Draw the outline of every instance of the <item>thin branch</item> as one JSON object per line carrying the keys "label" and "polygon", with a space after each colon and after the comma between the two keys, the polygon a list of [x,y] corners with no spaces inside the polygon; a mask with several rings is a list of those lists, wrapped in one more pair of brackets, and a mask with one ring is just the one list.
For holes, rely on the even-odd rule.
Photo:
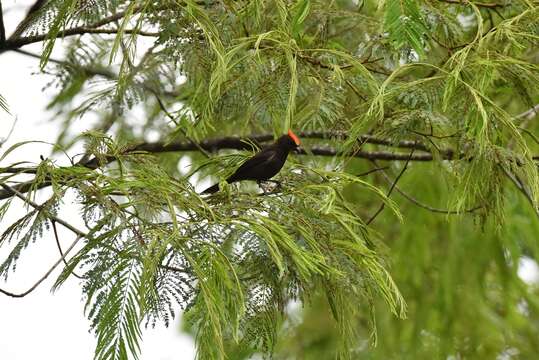
{"label": "thin branch", "polygon": [[[42,41],[46,39],[48,35],[47,34],[25,37],[19,37],[26,29],[26,27],[35,13],[41,8],[44,1],[38,0],[31,8],[24,19],[19,24],[14,32],[7,41],[6,47],[0,51],[10,50],[29,44]],[[80,29],[86,29],[90,28],[95,29],[116,21],[124,17],[127,13],[128,9],[125,10],[104,18],[90,25],[72,28],[59,32],[58,37],[62,37],[62,34],[70,35],[81,34]],[[136,14],[144,9],[144,6],[138,6],[132,9],[132,15]]]}
{"label": "thin branch", "polygon": [[19,298],[23,297],[27,295],[36,289],[55,269],[60,263],[65,262],[65,257],[75,246],[83,237],[82,236],[78,236],[69,247],[61,258],[57,260],[41,278],[37,281],[27,290],[21,293],[16,293],[10,292],[0,288],[0,293],[12,297]]}
{"label": "thin branch", "polygon": [[[168,144],[160,143],[144,143],[134,147],[125,153],[145,152],[154,153],[159,153],[185,151],[199,151],[198,146],[208,151],[213,152],[224,149],[245,150],[252,150],[253,146],[239,138],[228,137],[223,138],[208,140],[197,143],[198,147],[190,142],[177,142]],[[415,154],[409,160],[409,155],[405,153],[397,153],[385,151],[358,151],[347,153],[339,151],[332,147],[318,146],[312,146],[309,150],[301,149],[296,150],[294,154],[301,155],[328,156],[332,157],[337,156],[347,156],[372,160],[405,161],[433,161],[433,155],[429,153],[419,154]],[[100,167],[97,159],[91,159],[85,166],[92,169]],[[450,160],[454,160],[453,156],[442,156],[442,159]],[[115,160],[114,156],[109,156],[106,161],[111,162]],[[247,141],[254,138],[246,138]]]}
{"label": "thin branch", "polygon": [[478,7],[488,8],[489,9],[502,8],[507,6],[509,5],[493,3],[472,2],[457,0],[438,0],[438,1],[456,5],[468,5],[468,3],[470,3]]}
{"label": "thin branch", "polygon": [[532,207],[538,218],[539,216],[539,208],[534,200],[532,195],[526,187],[520,178],[516,174],[512,173],[503,166],[499,165],[502,170],[508,179],[510,179],[517,188],[525,197]]}
{"label": "thin branch", "polygon": [[[256,135],[243,138],[237,137],[223,137],[204,140],[195,145],[189,142],[175,142],[166,144],[161,142],[149,143],[141,143],[131,148],[127,153],[141,151],[155,153],[187,151],[198,151],[198,145],[205,150],[213,152],[226,149],[243,150],[250,150],[254,148],[250,143],[258,144],[273,140],[273,136],[269,134]],[[347,153],[340,151],[333,147],[327,146],[315,146],[311,147],[308,151],[300,148],[295,153],[299,155],[332,156],[346,156],[374,160],[403,161],[407,161],[410,155],[404,153],[398,153],[386,151],[354,151]],[[428,152],[427,147],[423,144],[410,141],[402,141],[395,144],[389,141],[368,136],[363,136],[365,142],[373,144],[426,151],[424,153],[414,154],[409,160],[412,161],[431,161],[435,158],[432,153]],[[457,154],[451,149],[441,149],[439,158],[443,160],[459,160],[465,158],[465,154]],[[95,159],[86,165],[92,168],[98,165]],[[300,133],[300,137],[308,138],[310,133]],[[534,155],[531,159],[539,161],[539,155]],[[314,138],[318,133],[312,133]]]}
{"label": "thin branch", "polygon": [[528,125],[532,119],[536,117],[539,113],[539,103],[531,108],[515,116],[515,119],[523,119],[521,123],[520,124],[520,128],[522,129],[528,126]]}
{"label": "thin branch", "polygon": [[[20,22],[15,31],[5,42],[0,48],[0,53],[1,53],[7,50],[12,50],[33,43],[40,42],[48,38],[48,34],[37,35],[35,36],[22,37],[18,36],[23,33],[34,14],[41,6],[41,2],[38,0],[32,7],[24,19]],[[57,37],[61,37],[75,35],[81,35],[85,33],[85,30],[92,29],[96,29],[107,24],[114,22],[122,18],[126,15],[128,10],[125,10],[104,18],[90,25],[72,28],[61,31],[57,34]],[[135,14],[143,10],[145,6],[138,6],[133,9],[131,13]],[[38,8],[34,9],[36,4],[39,4]]]}
{"label": "thin branch", "polygon": [[[256,135],[243,138],[237,137],[223,137],[204,140],[198,143],[199,146],[208,151],[215,151],[225,149],[245,150],[252,149],[251,143],[259,144],[273,140],[273,135],[269,134]],[[184,151],[194,151],[199,148],[189,142],[176,142],[168,144],[158,142],[154,143],[143,143],[134,147],[132,151],[146,151],[154,153]],[[402,154],[385,152],[367,151],[354,152],[357,157],[370,159],[374,158],[392,160],[406,160],[409,154]],[[344,153],[328,146],[314,146],[308,151],[314,155],[327,156],[345,155]],[[365,142],[382,145],[391,146],[389,141],[365,136]],[[411,159],[419,161],[428,161],[432,160],[432,154],[417,154]],[[305,138],[328,138],[314,133],[300,133],[299,136]],[[406,142],[401,142],[394,146],[398,147],[419,149]],[[443,158],[451,159],[454,155],[449,149]],[[299,149],[296,154],[305,155],[310,154],[303,149]]]}
{"label": "thin branch", "polygon": [[[118,75],[104,67],[94,66],[82,66],[53,58],[49,58],[48,61],[54,63],[70,68],[75,69],[87,75],[96,76],[101,76],[107,79],[114,80],[118,80]],[[157,93],[164,96],[175,98],[176,101],[181,100],[182,94],[176,91],[159,91],[153,88],[152,86],[142,82],[141,86],[146,90],[153,93]],[[24,55],[38,59],[41,59],[41,56],[37,54],[21,49],[14,49],[13,51]]]}
{"label": "thin branch", "polygon": [[[66,267],[68,267],[67,261],[65,259],[65,255],[62,250],[61,245],[59,241],[59,236],[57,231],[56,222],[53,220],[51,220],[54,235],[56,242],[57,247],[59,251],[61,258],[63,261]],[[76,278],[83,279],[83,277],[77,274],[73,271],[70,273],[76,277]]]}
{"label": "thin branch", "polygon": [[[317,66],[324,69],[330,70],[334,70],[335,68],[334,66],[325,63],[316,58],[301,53],[297,55],[302,59],[313,65]],[[392,74],[389,71],[376,69],[376,68],[369,67],[368,70],[376,73],[388,76]],[[338,65],[341,70],[346,69],[352,68],[355,66],[352,64],[341,64],[343,65]],[[370,61],[366,60],[361,63],[366,65],[370,63],[374,63],[374,61]]]}
{"label": "thin branch", "polygon": [[[386,196],[387,197],[389,198],[394,188],[396,187],[397,183],[400,179],[406,170],[415,150],[413,149],[412,149],[402,169],[392,184]],[[385,202],[382,202],[381,206],[379,208],[371,217],[366,223],[366,225],[370,225],[380,213],[381,213],[385,206]]]}
{"label": "thin branch", "polygon": [[211,157],[209,153],[196,142],[194,141],[188,136],[186,131],[182,128],[180,124],[178,124],[173,116],[169,112],[166,108],[158,94],[154,92],[154,94],[161,109],[173,123],[175,123],[182,133],[190,142],[196,146],[198,150],[208,158],[210,158]]}
{"label": "thin branch", "polygon": [[12,166],[8,167],[0,167],[0,174],[36,174],[37,172],[37,168],[35,167],[15,167]]}
{"label": "thin branch", "polygon": [[4,183],[0,183],[0,186],[6,191],[11,193],[29,205],[37,210],[45,212],[48,218],[52,220],[57,222],[73,232],[77,235],[81,237],[87,236],[86,233],[78,229],[70,224],[47,211],[43,206],[36,203],[24,196],[24,194],[12,187]]}
{"label": "thin branch", "polygon": [[16,118],[15,118],[7,135],[4,137],[0,139],[0,147],[2,147],[6,141],[10,138],[14,130],[18,119]]}
{"label": "thin branch", "polygon": [[358,177],[362,177],[378,171],[383,171],[389,168],[389,166],[386,166],[382,167],[377,167],[361,173],[356,175]]}
{"label": "thin branch", "polygon": [[[85,27],[80,27],[78,33],[63,34],[58,36],[60,37],[76,35],[89,34],[106,34],[117,35],[120,29],[97,29]],[[156,37],[160,36],[160,32],[153,32],[136,29],[126,29],[121,32],[127,34],[133,34],[150,37]]]}
{"label": "thin branch", "polygon": [[[65,227],[77,235],[77,239],[75,241],[66,251],[61,259],[56,263],[54,265],[45,276],[36,283],[32,289],[25,293],[21,296],[13,296],[16,297],[21,297],[32,291],[36,287],[49,275],[60,262],[65,261],[65,255],[67,255],[78,241],[82,238],[88,238],[88,234],[76,228],[65,221],[52,214],[45,209],[40,205],[28,199],[21,193],[12,187],[4,183],[0,183],[0,186],[4,188],[7,191],[9,191],[29,205],[38,210],[46,212],[47,217],[52,221],[57,222]],[[159,265],[159,267],[172,271],[186,273],[188,271],[177,268],[171,266],[167,266]],[[5,295],[13,294],[0,289]],[[112,250],[117,251],[113,248],[106,247]]]}
{"label": "thin branch", "polygon": [[[412,203],[418,206],[434,213],[438,213],[451,215],[455,214],[456,215],[464,213],[470,213],[476,211],[484,206],[479,205],[472,208],[461,211],[450,210],[437,208],[431,206],[423,203],[413,197],[405,192],[397,186],[395,186],[395,189],[399,194]],[[386,171],[382,171],[382,175],[386,180],[389,184],[393,184],[391,180],[385,172]],[[372,163],[376,164],[375,162]]]}
{"label": "thin branch", "polygon": [[517,119],[523,118],[530,119],[538,115],[539,113],[539,103],[531,108],[515,116],[516,120]]}

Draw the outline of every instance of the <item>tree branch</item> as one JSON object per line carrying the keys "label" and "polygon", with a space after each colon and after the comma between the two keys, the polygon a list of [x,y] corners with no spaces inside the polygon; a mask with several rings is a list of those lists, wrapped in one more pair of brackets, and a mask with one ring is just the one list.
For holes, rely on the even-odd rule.
{"label": "tree branch", "polygon": [[[418,200],[402,190],[395,184],[395,189],[399,194],[412,203],[416,205],[421,208],[425,209],[434,213],[438,213],[450,215],[457,215],[459,214],[473,212],[483,207],[481,205],[468,209],[461,211],[450,210],[437,208],[431,206],[423,203]],[[385,180],[390,184],[392,184],[391,180],[388,176],[384,170],[381,173]],[[372,162],[376,165],[376,162]]]}
{"label": "tree branch", "polygon": [[[43,2],[38,0],[32,7],[24,19],[20,22],[15,31],[5,42],[3,46],[0,47],[0,53],[8,50],[12,50],[32,43],[40,42],[48,38],[48,34],[24,37],[18,36],[25,30],[26,26],[33,15],[41,6]],[[85,26],[77,27],[61,31],[56,35],[59,37],[74,35],[80,35],[85,33],[84,30],[92,29],[96,29],[102,26],[118,20],[125,16],[128,10],[125,10],[104,18],[92,24]],[[138,6],[133,9],[132,14],[136,14],[144,9],[144,6]],[[36,9],[36,3],[38,6]]]}
{"label": "tree branch", "polygon": [[23,201],[39,211],[45,211],[47,216],[53,223],[55,236],[57,236],[56,228],[54,222],[58,222],[73,232],[77,234],[76,238],[64,254],[60,251],[61,255],[60,259],[53,264],[46,273],[27,290],[24,292],[18,294],[1,289],[0,292],[8,296],[20,298],[26,296],[37,288],[54,270],[61,262],[66,262],[65,258],[69,252],[73,249],[80,239],[84,238],[87,234],[77,229],[61,219],[60,219],[44,209],[43,206],[36,203],[26,198],[23,194],[6,184],[0,183],[1,187],[15,195]]}
{"label": "tree branch", "polygon": [[526,187],[523,182],[518,176],[507,169],[503,166],[499,165],[502,170],[508,179],[510,179],[516,187],[525,197],[530,204],[534,211],[537,216],[538,218],[539,216],[539,208],[534,200],[532,195]]}
{"label": "tree branch", "polygon": [[[82,72],[88,76],[101,76],[107,79],[114,80],[118,80],[118,75],[105,67],[95,66],[81,66],[77,64],[71,63],[53,58],[49,58],[49,62],[55,63]],[[177,91],[172,91],[158,90],[153,88],[152,86],[142,82],[141,86],[146,90],[155,94],[156,93],[162,96],[165,96],[173,98],[177,101],[182,101],[182,95]],[[41,59],[40,55],[25,50],[19,49],[13,49],[13,51],[36,59]]]}
{"label": "tree branch", "polygon": [[[5,191],[10,192],[35,209],[46,212],[47,217],[53,222],[53,227],[56,238],[58,236],[56,231],[55,222],[59,223],[77,235],[76,239],[60,258],[49,270],[45,275],[41,278],[28,290],[21,294],[17,294],[1,289],[0,292],[12,297],[24,297],[35,289],[38,285],[44,281],[61,262],[66,262],[65,257],[74,247],[79,240],[83,238],[88,238],[88,234],[80,230],[49,212],[40,205],[27,198],[20,192],[16,189],[4,183],[0,183],[0,187],[3,187]],[[186,270],[168,265],[161,265],[158,266],[166,270],[184,273],[189,273]],[[61,254],[62,252],[59,242],[57,244]]]}
{"label": "tree branch", "polygon": [[[43,34],[34,36],[22,37],[21,36],[34,13],[40,9],[44,1],[38,0],[32,7],[24,19],[20,22],[15,31],[3,45],[0,42],[0,54],[5,51],[9,50],[13,50],[32,43],[40,42],[48,38],[48,34]],[[67,36],[80,35],[88,33],[99,33],[114,34],[118,31],[107,29],[97,29],[100,27],[111,23],[121,19],[126,15],[128,11],[133,15],[137,14],[146,9],[146,5],[139,5],[130,10],[128,9],[106,17],[90,25],[71,28],[60,31],[56,37],[58,38]],[[135,30],[125,30],[124,33],[135,33],[146,36],[158,36],[158,33]],[[194,2],[201,5],[212,5],[203,0],[199,0]],[[163,5],[158,10],[164,10],[171,7],[169,5]]]}
{"label": "tree branch", "polygon": [[[402,169],[391,185],[391,186],[386,196],[388,199],[391,194],[397,183],[405,172],[412,157],[414,152],[414,149],[412,149]],[[366,222],[366,225],[370,225],[375,219],[383,210],[385,206],[385,202],[383,202],[376,212],[372,215],[370,219]],[[373,161],[374,165],[378,167],[376,163]]]}
{"label": "tree branch", "polygon": [[32,207],[40,211],[45,211],[48,218],[62,225],[79,236],[84,237],[88,235],[65,221],[50,213],[50,212],[43,208],[43,206],[36,203],[26,197],[18,190],[4,183],[0,183],[0,187],[4,188],[5,191],[9,192],[17,197]]}
{"label": "tree branch", "polygon": [[59,264],[65,261],[65,257],[75,246],[83,237],[78,235],[77,237],[65,252],[49,269],[46,273],[27,290],[21,293],[14,293],[0,288],[0,293],[11,297],[20,298],[25,296],[29,294],[37,288],[55,269]]}
{"label": "tree branch", "polygon": [[529,120],[538,115],[539,113],[539,104],[536,104],[536,105],[525,111],[515,116],[516,120],[517,119],[525,118],[525,120]]}
{"label": "tree branch", "polygon": [[[329,146],[320,146],[316,145],[311,147],[307,150],[300,148],[295,153],[299,155],[332,156],[347,156],[372,160],[405,161],[431,161],[435,158],[427,146],[421,143],[412,141],[402,141],[395,143],[388,140],[374,137],[368,135],[364,135],[358,138],[358,141],[391,147],[412,149],[423,151],[424,153],[414,154],[409,160],[409,154],[397,152],[381,151],[354,151],[347,153],[340,151],[333,147]],[[141,143],[131,148],[128,152],[132,152],[143,151],[151,153],[176,152],[183,151],[199,151],[199,147],[211,152],[228,149],[241,150],[253,150],[251,143],[258,144],[273,140],[272,134],[263,134],[250,136],[243,138],[231,136],[209,139],[198,142],[196,145],[187,141],[180,141],[172,143],[155,142],[153,143]],[[454,150],[450,149],[441,149],[438,153],[441,160],[457,160],[465,158],[465,154],[455,154]],[[298,134],[302,138],[331,138],[337,133],[325,132],[303,132]],[[88,168],[97,166],[96,159],[94,159],[87,164]],[[531,159],[539,161],[539,155],[535,155]]]}
{"label": "tree branch", "polygon": [[2,47],[6,40],[5,28],[3,20],[3,13],[2,4],[1,0],[0,1],[0,47]]}
{"label": "tree branch", "polygon": [[[59,237],[56,225],[56,222],[53,220],[51,220],[54,235],[57,247],[62,260],[63,260],[65,266],[68,267],[68,263],[65,259],[65,255],[61,247],[60,240],[59,242]],[[73,271],[72,272],[72,273],[75,277],[79,279],[83,279],[83,277],[77,274]]]}
{"label": "tree branch", "polygon": [[468,5],[468,3],[470,3],[478,7],[488,8],[493,9],[498,8],[502,8],[507,6],[509,5],[493,3],[472,2],[457,0],[438,0],[438,1],[456,5]]}
{"label": "tree branch", "polygon": [[[401,141],[397,143],[363,134],[359,139],[363,142],[385,146],[425,151],[421,153],[413,153],[411,157],[408,153],[385,151],[354,151],[346,153],[329,146],[313,146],[307,150],[301,148],[295,151],[296,155],[321,156],[345,156],[370,160],[399,161],[418,161],[425,162],[434,160],[435,156],[429,152],[427,147],[419,142],[407,141]],[[253,150],[253,144],[260,144],[273,140],[273,134],[261,134],[243,138],[239,137],[223,137],[208,139],[199,142],[187,141],[180,141],[172,143],[157,142],[153,143],[143,143],[133,146],[123,154],[130,154],[138,152],[158,153],[192,151],[199,151],[204,150],[210,152],[227,149],[238,150]],[[13,186],[18,192],[25,193],[32,189],[41,189],[51,185],[50,180],[46,179],[42,182],[36,185],[33,180]],[[345,135],[335,132],[301,132],[299,136],[305,138],[329,139]],[[75,166],[82,166],[92,170],[100,168],[117,159],[113,156],[108,156],[102,164],[95,158],[80,163]],[[464,154],[456,155],[452,149],[441,149],[438,157],[443,160],[457,160],[465,158]],[[0,173],[17,173],[19,168],[8,167],[0,169]],[[0,200],[12,197],[13,193],[5,190],[0,192]],[[33,173],[32,168],[20,168],[20,173]],[[532,160],[539,160],[539,155],[532,156]]]}
{"label": "tree branch", "polygon": [[[41,34],[39,35],[9,39],[5,42],[5,46],[0,51],[1,52],[7,50],[13,50],[29,44],[40,42],[48,39],[49,35],[47,34]],[[78,35],[89,34],[117,34],[119,30],[113,29],[96,29],[91,26],[89,27],[78,27],[59,32],[56,36],[56,38],[61,38]],[[137,34],[145,36],[159,36],[158,33],[132,29],[123,30],[123,33],[130,34]]]}

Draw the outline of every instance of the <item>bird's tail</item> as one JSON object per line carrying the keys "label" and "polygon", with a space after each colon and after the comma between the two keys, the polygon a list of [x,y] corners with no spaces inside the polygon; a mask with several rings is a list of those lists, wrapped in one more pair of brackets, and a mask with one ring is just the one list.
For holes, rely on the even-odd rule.
{"label": "bird's tail", "polygon": [[216,192],[219,191],[219,183],[216,184],[208,188],[201,192],[201,194],[211,194]]}

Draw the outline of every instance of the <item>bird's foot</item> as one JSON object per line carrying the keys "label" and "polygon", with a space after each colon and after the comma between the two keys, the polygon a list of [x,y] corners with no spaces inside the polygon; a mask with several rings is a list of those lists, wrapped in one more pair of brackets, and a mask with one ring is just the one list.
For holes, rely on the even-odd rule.
{"label": "bird's foot", "polygon": [[[273,193],[278,192],[281,188],[282,187],[281,182],[274,180],[266,180],[264,181],[257,181],[258,186],[263,190],[264,194]],[[271,182],[274,186],[268,186]]]}

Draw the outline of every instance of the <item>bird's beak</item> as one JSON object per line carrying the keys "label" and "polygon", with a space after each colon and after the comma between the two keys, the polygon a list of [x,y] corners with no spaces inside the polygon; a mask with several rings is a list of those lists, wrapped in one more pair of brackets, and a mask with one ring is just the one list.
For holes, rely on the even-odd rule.
{"label": "bird's beak", "polygon": [[298,146],[299,146],[301,142],[300,141],[298,137],[292,132],[293,131],[289,129],[288,132],[288,136],[293,140],[297,147]]}

